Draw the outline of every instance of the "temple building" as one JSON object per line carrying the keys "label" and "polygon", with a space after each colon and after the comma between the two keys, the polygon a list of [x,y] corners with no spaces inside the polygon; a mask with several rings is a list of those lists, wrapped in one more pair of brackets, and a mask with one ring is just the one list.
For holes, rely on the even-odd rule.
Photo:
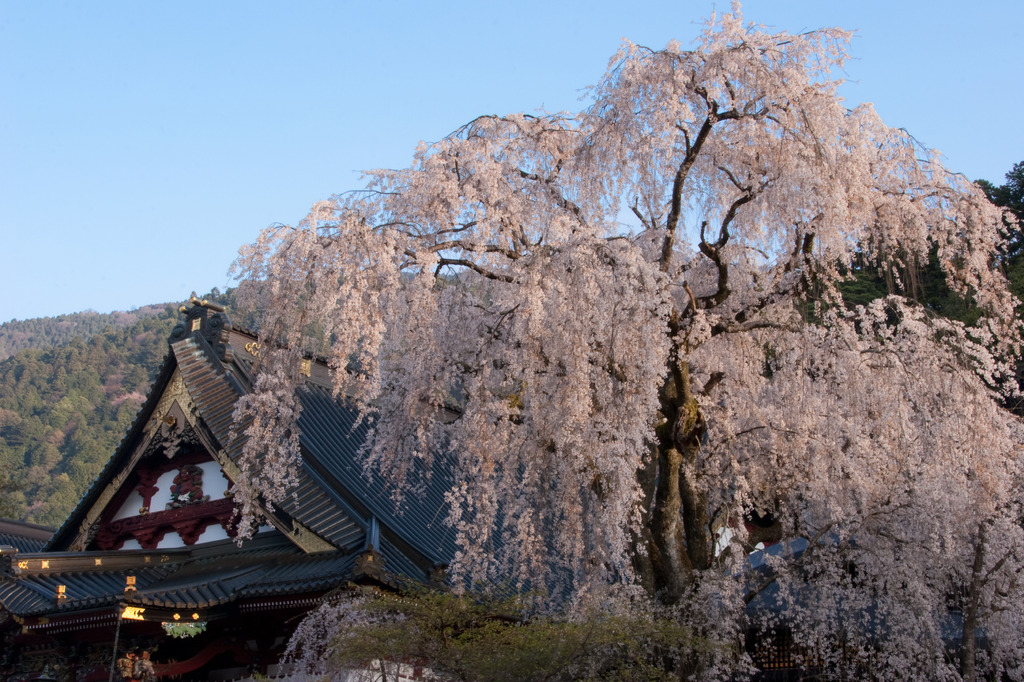
{"label": "temple building", "polygon": [[327,365],[312,358],[302,366],[301,467],[293,494],[274,509],[264,509],[266,522],[252,538],[238,542],[232,485],[238,479],[241,439],[233,436],[233,413],[237,399],[251,391],[260,348],[254,334],[234,328],[222,308],[194,298],[170,337],[170,347],[149,395],[118,448],[70,517],[54,532],[26,524],[0,524],[0,675],[9,680],[49,679],[82,682],[110,679],[110,665],[127,650],[150,651],[158,677],[186,680],[226,680],[281,673],[280,660],[290,634],[301,618],[329,595],[354,585],[398,586],[404,581],[430,582],[441,579],[454,551],[454,533],[444,522],[448,514],[443,471],[420,494],[407,496],[398,511],[387,482],[363,469],[358,452],[367,432],[353,409],[333,397]]}

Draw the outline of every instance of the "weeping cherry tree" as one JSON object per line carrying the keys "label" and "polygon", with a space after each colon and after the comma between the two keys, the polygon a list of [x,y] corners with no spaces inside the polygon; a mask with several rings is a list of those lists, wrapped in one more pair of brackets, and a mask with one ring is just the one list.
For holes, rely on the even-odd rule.
{"label": "weeping cherry tree", "polygon": [[[477,581],[551,588],[567,605],[628,597],[673,606],[708,636],[735,638],[736,628],[785,622],[799,641],[835,666],[938,678],[1022,672],[1021,427],[1000,403],[1011,387],[1018,340],[1013,299],[999,270],[1006,236],[1003,214],[904,131],[886,127],[869,104],[848,108],[837,94],[849,33],[834,28],[791,35],[744,23],[736,5],[731,13],[710,20],[692,51],[673,43],[658,51],[626,42],[580,113],[482,116],[437,143],[420,145],[410,169],[370,171],[365,188],[318,202],[300,224],[268,228],[238,259],[250,304],[264,311],[257,392],[240,405],[238,416],[250,422],[240,498],[249,517],[259,496],[272,503],[286,495],[298,457],[299,359],[310,352],[330,359],[337,394],[357,405],[373,428],[364,463],[399,482],[442,455],[453,459],[456,479],[448,495],[460,549],[449,571],[454,585]],[[896,295],[851,310],[840,289],[856,259],[893,276],[936,257],[952,289],[983,311],[971,328]],[[749,547],[761,538],[783,541],[757,573],[746,570]]]}

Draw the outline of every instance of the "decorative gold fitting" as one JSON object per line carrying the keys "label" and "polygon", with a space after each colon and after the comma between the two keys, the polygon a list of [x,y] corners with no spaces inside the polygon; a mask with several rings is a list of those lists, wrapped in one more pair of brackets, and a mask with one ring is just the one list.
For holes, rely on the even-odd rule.
{"label": "decorative gold fitting", "polygon": [[225,308],[221,305],[213,303],[207,299],[199,299],[194,291],[189,299],[189,303],[198,306],[204,307],[215,311],[216,312],[224,312]]}

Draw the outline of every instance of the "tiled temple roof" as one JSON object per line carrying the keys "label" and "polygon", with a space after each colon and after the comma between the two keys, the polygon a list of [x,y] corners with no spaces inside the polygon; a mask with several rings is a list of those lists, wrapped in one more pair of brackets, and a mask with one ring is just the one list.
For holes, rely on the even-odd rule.
{"label": "tiled temple roof", "polygon": [[[0,559],[0,607],[19,617],[58,617],[129,605],[166,609],[193,609],[212,613],[229,605],[290,595],[321,594],[354,580],[370,580],[382,584],[432,580],[455,553],[454,531],[444,524],[449,512],[445,498],[453,480],[441,456],[431,478],[396,509],[388,482],[381,475],[365,473],[359,453],[367,434],[365,425],[356,426],[357,412],[334,397],[324,383],[325,369],[313,373],[300,397],[303,409],[299,422],[303,461],[294,490],[271,516],[276,530],[267,530],[238,546],[232,539],[177,549],[97,551],[89,538],[99,513],[122,487],[164,412],[156,412],[173,379],[187,394],[187,415],[201,444],[228,472],[240,454],[242,439],[234,437],[232,418],[237,400],[251,390],[255,338],[233,329],[224,313],[195,306],[171,336],[170,349],[152,389],[128,432],[72,515],[44,546],[43,536],[5,540],[5,528],[0,521],[0,545],[11,545]],[[125,592],[127,577],[134,576],[136,589]],[[315,538],[303,544],[299,530]]]}
{"label": "tiled temple roof", "polygon": [[53,534],[54,529],[29,523],[5,519],[0,519],[0,546],[12,547],[22,552],[40,551]]}

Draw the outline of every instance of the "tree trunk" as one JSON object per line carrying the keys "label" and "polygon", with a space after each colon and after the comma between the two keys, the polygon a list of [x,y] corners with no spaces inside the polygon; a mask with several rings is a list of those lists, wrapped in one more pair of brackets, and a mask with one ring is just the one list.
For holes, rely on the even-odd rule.
{"label": "tree trunk", "polygon": [[702,441],[706,428],[698,405],[692,393],[688,366],[680,361],[673,369],[662,390],[660,422],[656,428],[657,446],[646,471],[641,473],[641,482],[647,492],[649,516],[643,532],[648,557],[637,562],[638,571],[650,590],[662,601],[670,604],[678,602],[692,581],[693,571],[707,568],[710,562],[710,534],[706,511],[706,497],[696,484],[695,474]]}
{"label": "tree trunk", "polygon": [[979,530],[966,603],[963,609],[963,619],[961,647],[962,654],[961,665],[962,679],[966,682],[976,682],[975,660],[976,656],[976,633],[978,625],[978,616],[982,576],[984,569],[985,535],[984,523]]}

